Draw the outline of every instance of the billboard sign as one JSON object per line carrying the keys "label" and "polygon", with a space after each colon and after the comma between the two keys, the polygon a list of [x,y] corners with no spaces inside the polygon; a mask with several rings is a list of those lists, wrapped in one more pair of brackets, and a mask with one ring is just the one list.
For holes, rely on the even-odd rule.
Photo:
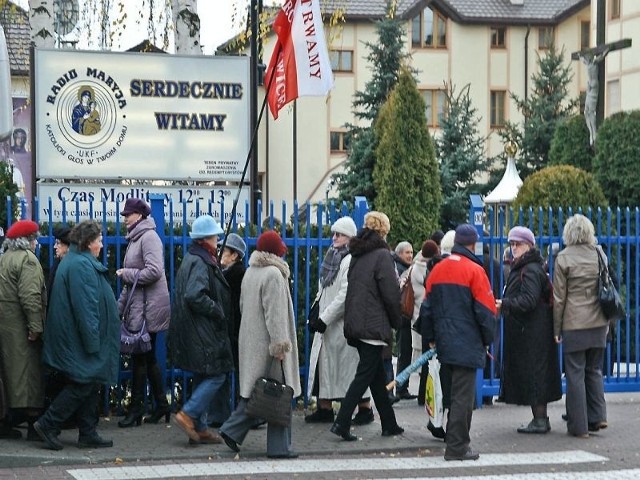
{"label": "billboard sign", "polygon": [[249,148],[249,61],[247,57],[222,57],[184,56],[144,53],[122,53],[35,49],[36,174],[38,178],[139,179],[152,180],[240,181]]}

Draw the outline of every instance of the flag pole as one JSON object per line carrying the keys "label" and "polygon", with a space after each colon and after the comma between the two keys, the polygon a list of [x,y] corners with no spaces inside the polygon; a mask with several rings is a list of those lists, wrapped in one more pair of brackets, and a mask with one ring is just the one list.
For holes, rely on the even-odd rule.
{"label": "flag pole", "polygon": [[[239,187],[236,194],[233,204],[230,217],[225,229],[225,237],[218,253],[218,260],[220,260],[223,251],[226,245],[228,235],[230,232],[232,223],[235,217],[241,191],[244,185],[244,181],[247,171],[257,140],[257,136],[259,129],[267,104],[269,95],[275,76],[276,68],[274,67],[271,72],[265,92],[265,94],[257,120],[256,124],[253,131],[250,146],[245,163],[242,174]],[[277,50],[276,55],[279,55],[279,53],[282,48],[281,42],[277,42]]]}

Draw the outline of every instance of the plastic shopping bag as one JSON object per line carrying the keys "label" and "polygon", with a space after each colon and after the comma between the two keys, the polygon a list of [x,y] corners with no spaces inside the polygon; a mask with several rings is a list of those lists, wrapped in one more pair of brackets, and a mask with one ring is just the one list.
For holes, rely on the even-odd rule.
{"label": "plastic shopping bag", "polygon": [[438,428],[443,426],[443,419],[444,415],[443,404],[443,397],[440,379],[440,364],[436,354],[428,363],[429,372],[426,385],[425,398],[425,408],[434,427]]}

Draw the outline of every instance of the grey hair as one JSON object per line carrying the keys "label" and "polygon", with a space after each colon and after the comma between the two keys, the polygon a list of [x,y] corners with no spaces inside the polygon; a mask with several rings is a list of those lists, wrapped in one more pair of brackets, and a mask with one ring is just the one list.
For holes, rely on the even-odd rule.
{"label": "grey hair", "polygon": [[451,251],[454,245],[455,230],[448,230],[445,234],[441,240],[440,247],[442,253],[451,254]]}
{"label": "grey hair", "polygon": [[100,224],[92,220],[86,220],[76,225],[71,231],[70,236],[71,242],[76,244],[79,251],[89,251],[89,244],[98,238],[99,238],[102,233]]}
{"label": "grey hair", "polygon": [[406,250],[409,248],[413,248],[411,243],[407,241],[400,241],[395,248],[395,253],[397,254],[401,254]]}
{"label": "grey hair", "polygon": [[563,241],[565,245],[577,245],[582,244],[595,245],[597,244],[597,240],[595,236],[595,231],[593,223],[586,217],[580,214],[575,214],[567,220],[563,230]]}

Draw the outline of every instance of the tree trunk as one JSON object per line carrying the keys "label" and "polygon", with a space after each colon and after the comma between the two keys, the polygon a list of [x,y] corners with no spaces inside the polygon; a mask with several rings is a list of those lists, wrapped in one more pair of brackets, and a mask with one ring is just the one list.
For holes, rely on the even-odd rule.
{"label": "tree trunk", "polygon": [[54,25],[53,0],[29,0],[29,7],[31,31],[31,40],[37,48],[55,48]]}
{"label": "tree trunk", "polygon": [[175,42],[177,54],[196,55],[201,55],[202,53],[200,42],[200,20],[197,11],[197,0],[172,0],[172,8],[173,20],[175,27]]}

